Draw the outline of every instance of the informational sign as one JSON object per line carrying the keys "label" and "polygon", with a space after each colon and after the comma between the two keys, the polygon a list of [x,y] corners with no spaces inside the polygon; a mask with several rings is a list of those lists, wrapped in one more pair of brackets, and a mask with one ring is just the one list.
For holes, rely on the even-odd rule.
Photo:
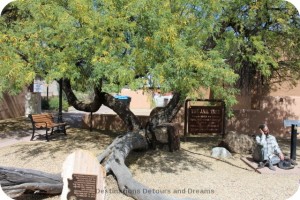
{"label": "informational sign", "polygon": [[184,131],[184,135],[185,137],[189,134],[214,133],[219,133],[225,136],[225,104],[223,100],[211,99],[199,99],[195,100],[187,99],[185,103],[185,112]]}
{"label": "informational sign", "polygon": [[42,93],[43,91],[43,85],[40,83],[34,83],[34,86],[33,90],[34,92],[38,92]]}
{"label": "informational sign", "polygon": [[223,114],[222,110],[223,111],[222,107],[218,106],[192,106],[189,108],[188,125],[188,132],[192,134],[203,133],[221,133],[223,128],[223,120],[222,118]]}

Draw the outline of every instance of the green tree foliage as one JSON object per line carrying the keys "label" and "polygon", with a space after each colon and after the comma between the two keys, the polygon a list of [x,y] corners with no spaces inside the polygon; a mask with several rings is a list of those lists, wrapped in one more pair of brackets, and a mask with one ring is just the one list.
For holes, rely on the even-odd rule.
{"label": "green tree foliage", "polygon": [[[211,88],[216,98],[224,99],[229,107],[235,103],[235,84],[239,74],[245,76],[242,72],[249,71],[252,77],[259,74],[267,78],[292,76],[298,78],[299,73],[288,73],[292,70],[299,68],[299,17],[292,5],[280,0],[167,0],[71,0],[19,0],[9,5],[0,20],[0,59],[1,71],[0,93],[8,90],[17,91],[31,82],[36,75],[40,76],[49,81],[64,77],[70,79],[77,89],[85,89],[90,88],[94,85],[100,85],[104,91],[110,92],[126,85],[134,89],[152,87],[159,87],[164,91],[176,91],[181,93],[183,97],[201,97],[201,88]],[[244,77],[240,80],[249,80]]]}
{"label": "green tree foliage", "polygon": [[299,59],[300,29],[300,19],[299,14],[293,5],[285,1],[279,0],[242,0],[238,1],[232,0],[225,3],[231,4],[220,14],[220,19],[223,24],[219,32],[215,32],[215,49],[222,52],[230,65],[240,76],[238,83],[240,88],[253,89],[253,86],[258,83],[267,87],[274,82],[283,82],[287,81],[294,85],[299,79],[299,70],[300,64]]}

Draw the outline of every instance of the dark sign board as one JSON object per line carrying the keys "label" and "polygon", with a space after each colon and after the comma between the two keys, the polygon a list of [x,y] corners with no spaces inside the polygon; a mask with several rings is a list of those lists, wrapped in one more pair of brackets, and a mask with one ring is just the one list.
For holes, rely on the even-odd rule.
{"label": "dark sign board", "polygon": [[76,174],[75,174],[72,174],[72,180],[68,179],[68,183],[70,191],[69,192],[67,196],[67,199],[70,200],[96,200],[97,188],[97,175]]}
{"label": "dark sign board", "polygon": [[224,138],[225,132],[225,102],[220,99],[196,99],[198,100],[191,99],[187,99],[185,102],[184,128],[184,135],[186,141],[186,136],[190,134],[211,133],[220,133]]}
{"label": "dark sign board", "polygon": [[223,108],[220,106],[190,106],[188,112],[188,132],[192,134],[203,133],[222,133],[223,127]]}

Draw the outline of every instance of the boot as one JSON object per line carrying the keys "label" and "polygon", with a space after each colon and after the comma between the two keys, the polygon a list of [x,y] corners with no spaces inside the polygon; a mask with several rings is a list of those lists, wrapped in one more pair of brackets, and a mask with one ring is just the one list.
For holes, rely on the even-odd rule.
{"label": "boot", "polygon": [[276,168],[270,163],[269,162],[269,166],[268,166],[270,170],[276,171]]}
{"label": "boot", "polygon": [[260,169],[265,167],[267,163],[266,161],[261,161],[263,162],[259,162],[257,169]]}

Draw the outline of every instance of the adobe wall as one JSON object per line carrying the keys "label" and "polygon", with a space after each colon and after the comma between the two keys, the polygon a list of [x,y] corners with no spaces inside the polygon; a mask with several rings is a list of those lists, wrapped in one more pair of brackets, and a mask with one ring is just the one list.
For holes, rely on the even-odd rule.
{"label": "adobe wall", "polygon": [[[126,125],[125,124],[121,118],[118,115],[114,114],[99,114],[95,113],[97,114],[93,114],[92,119],[92,128],[95,129],[102,130],[121,131],[126,131],[127,129]],[[83,117],[82,121],[83,123],[82,127],[85,128],[90,128],[90,123],[91,118],[90,114],[85,114]],[[148,116],[137,116],[141,122],[143,127],[145,126],[148,119]]]}
{"label": "adobe wall", "polygon": [[149,93],[142,90],[133,91],[129,89],[122,89],[120,95],[124,96],[128,96],[131,97],[130,108],[131,109],[149,109],[153,107],[152,104],[154,104],[150,101],[152,101],[152,95]]}
{"label": "adobe wall", "polygon": [[271,89],[271,93],[270,91],[269,96],[300,96],[300,81],[298,81],[298,85],[294,87],[286,83],[282,83],[281,85],[277,84],[273,84],[272,88]]}
{"label": "adobe wall", "polygon": [[248,95],[239,96],[238,99],[239,103],[233,107],[234,109],[234,118],[227,120],[227,131],[232,130],[243,133],[250,134],[256,134],[258,131],[258,125],[264,123],[268,124],[271,131],[274,135],[281,137],[290,137],[290,127],[285,129],[283,121],[288,119],[293,120],[300,120],[300,83],[296,87],[292,87],[286,83],[280,84],[273,84],[271,89],[269,93],[266,93],[260,96]]}

